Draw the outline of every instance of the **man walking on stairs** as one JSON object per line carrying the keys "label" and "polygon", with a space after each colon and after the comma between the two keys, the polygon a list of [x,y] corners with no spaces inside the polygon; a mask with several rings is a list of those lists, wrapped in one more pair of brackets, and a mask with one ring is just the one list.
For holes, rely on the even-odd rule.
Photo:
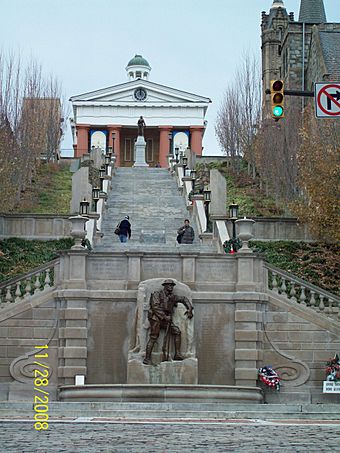
{"label": "man walking on stairs", "polygon": [[178,242],[182,244],[192,244],[195,236],[193,228],[190,225],[189,219],[185,219],[184,224],[177,232],[178,236]]}
{"label": "man walking on stairs", "polygon": [[126,243],[129,237],[130,240],[131,236],[131,225],[129,221],[129,217],[128,215],[124,217],[124,219],[120,222],[119,227],[119,238],[121,243]]}

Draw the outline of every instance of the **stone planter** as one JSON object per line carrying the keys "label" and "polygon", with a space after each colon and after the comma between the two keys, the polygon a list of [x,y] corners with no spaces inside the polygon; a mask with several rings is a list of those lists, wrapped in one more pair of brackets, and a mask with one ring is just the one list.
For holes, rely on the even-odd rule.
{"label": "stone planter", "polygon": [[244,218],[240,219],[235,222],[236,225],[238,230],[238,238],[242,241],[243,245],[241,249],[240,248],[239,253],[252,253],[252,251],[249,247],[248,245],[248,241],[254,237],[252,232],[255,221],[251,219]]}
{"label": "stone planter", "polygon": [[75,240],[75,245],[70,248],[74,249],[84,249],[84,248],[81,244],[82,240],[84,239],[86,235],[85,224],[89,219],[88,217],[84,217],[80,215],[76,215],[78,216],[72,216],[68,218],[71,222],[72,226],[70,234]]}

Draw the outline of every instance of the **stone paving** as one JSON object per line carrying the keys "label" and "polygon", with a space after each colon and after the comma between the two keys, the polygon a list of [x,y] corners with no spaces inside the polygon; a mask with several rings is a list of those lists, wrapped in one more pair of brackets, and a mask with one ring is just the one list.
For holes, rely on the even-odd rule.
{"label": "stone paving", "polygon": [[267,422],[256,420],[192,421],[183,421],[131,422],[115,420],[77,420],[51,422],[48,431],[35,432],[32,421],[24,421],[6,420],[0,421],[0,453],[75,453],[79,452],[90,453],[180,453],[193,452],[197,453],[252,452],[286,452],[322,452],[337,451],[340,441],[340,422],[291,421]]}

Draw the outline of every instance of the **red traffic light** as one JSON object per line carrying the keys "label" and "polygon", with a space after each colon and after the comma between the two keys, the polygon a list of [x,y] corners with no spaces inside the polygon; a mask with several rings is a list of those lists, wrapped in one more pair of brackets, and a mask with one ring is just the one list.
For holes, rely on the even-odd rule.
{"label": "red traffic light", "polygon": [[275,91],[281,91],[283,88],[283,81],[279,80],[277,80],[273,82],[272,86],[272,90]]}

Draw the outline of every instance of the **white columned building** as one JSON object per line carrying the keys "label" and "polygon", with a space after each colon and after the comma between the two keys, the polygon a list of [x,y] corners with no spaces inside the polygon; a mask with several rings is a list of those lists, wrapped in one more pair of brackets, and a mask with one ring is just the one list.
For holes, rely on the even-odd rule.
{"label": "white columned building", "polygon": [[175,147],[185,150],[188,146],[198,155],[202,155],[202,140],[206,125],[205,117],[210,99],[205,97],[149,81],[151,68],[148,62],[140,55],[136,55],[129,62],[126,68],[128,82],[70,97],[73,108],[72,128],[74,143],[74,156],[78,157],[89,152],[92,146],[98,146],[105,149],[113,146],[117,159],[117,166],[132,166],[134,161],[134,143],[138,135],[137,122],[142,115],[147,125],[144,133],[146,144],[146,161],[151,167],[160,164],[162,168],[167,166],[167,155],[174,152]]}

